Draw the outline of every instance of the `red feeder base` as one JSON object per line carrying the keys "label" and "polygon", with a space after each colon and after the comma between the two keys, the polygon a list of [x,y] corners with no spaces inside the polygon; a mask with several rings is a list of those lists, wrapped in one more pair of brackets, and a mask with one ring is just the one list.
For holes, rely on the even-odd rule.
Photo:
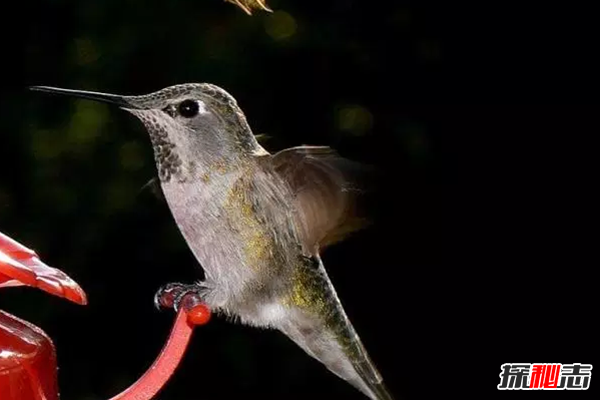
{"label": "red feeder base", "polygon": [[[58,400],[57,367],[55,350],[52,341],[40,328],[0,310],[0,400]],[[176,369],[184,354],[192,334],[194,326],[206,324],[210,320],[211,314],[207,306],[201,303],[201,299],[189,293],[185,298],[169,337],[159,356],[147,372],[136,382],[123,392],[115,396],[110,400],[151,400],[164,385]],[[64,273],[41,262],[33,250],[29,249],[0,232],[0,287],[27,285],[39,288],[55,295],[66,298],[79,304],[87,304],[86,295],[78,285]]]}
{"label": "red feeder base", "polygon": [[52,342],[46,334],[39,328],[29,323],[0,310],[0,341],[2,345],[0,351],[0,396],[2,400],[58,400],[57,367],[55,350]]}

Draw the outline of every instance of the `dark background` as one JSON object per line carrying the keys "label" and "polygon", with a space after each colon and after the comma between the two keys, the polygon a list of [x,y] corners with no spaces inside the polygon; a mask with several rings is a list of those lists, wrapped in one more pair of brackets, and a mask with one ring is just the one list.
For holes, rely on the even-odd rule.
{"label": "dark background", "polygon": [[[210,82],[226,88],[238,101],[255,132],[272,136],[264,146],[271,151],[299,144],[331,145],[348,157],[375,165],[383,172],[372,208],[373,226],[323,253],[325,264],[349,315],[392,392],[403,400],[455,395],[463,397],[514,397],[523,393],[496,391],[502,362],[592,363],[597,351],[593,273],[599,258],[590,251],[598,238],[591,197],[597,183],[593,139],[598,133],[595,22],[591,10],[544,6],[537,8],[448,4],[423,1],[268,1],[276,13],[257,12],[251,17],[222,0],[104,1],[37,1],[12,4],[2,31],[4,81],[1,100],[0,185],[0,230],[36,250],[47,263],[68,273],[88,292],[89,306],[81,307],[24,287],[2,290],[0,307],[42,327],[57,345],[62,399],[106,399],[128,386],[151,364],[168,332],[174,314],[153,309],[153,293],[165,282],[195,280],[202,275],[165,206],[142,186],[156,174],[149,142],[140,123],[127,113],[104,105],[25,91],[27,85],[45,85],[128,94],[146,93],[180,82]],[[362,399],[361,393],[334,376],[277,332],[262,331],[215,319],[198,331],[182,366],[158,398],[177,400],[259,397],[265,399],[337,398]],[[544,397],[569,396],[569,392],[543,393]]]}

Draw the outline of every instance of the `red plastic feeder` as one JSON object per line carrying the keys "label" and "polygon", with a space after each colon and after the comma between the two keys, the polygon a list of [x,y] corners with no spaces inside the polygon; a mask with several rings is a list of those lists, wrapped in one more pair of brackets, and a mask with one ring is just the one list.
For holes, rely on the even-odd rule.
{"label": "red plastic feeder", "polygon": [[[58,392],[56,353],[51,339],[38,327],[0,310],[0,400],[59,400]],[[76,282],[62,272],[43,263],[34,251],[0,233],[0,288],[25,285],[39,288],[47,292],[83,305],[87,304],[86,295]],[[203,325],[210,320],[210,310],[193,295],[188,295],[184,300],[166,344],[155,362],[139,380],[123,392],[115,396],[110,400],[150,400],[164,385],[176,369],[184,354],[190,339],[195,325]]]}

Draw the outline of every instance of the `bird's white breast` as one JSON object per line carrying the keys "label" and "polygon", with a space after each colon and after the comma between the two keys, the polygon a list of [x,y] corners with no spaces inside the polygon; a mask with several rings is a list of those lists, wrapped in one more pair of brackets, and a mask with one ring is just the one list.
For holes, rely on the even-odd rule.
{"label": "bird's white breast", "polygon": [[222,293],[222,297],[228,298],[241,292],[248,281],[253,277],[254,271],[245,264],[246,260],[243,255],[243,244],[235,231],[231,229],[231,224],[228,217],[227,198],[234,183],[239,178],[238,174],[219,175],[219,180],[206,182],[202,180],[181,183],[172,181],[163,183],[163,191],[175,220],[188,245],[206,273],[206,279],[217,287]]}

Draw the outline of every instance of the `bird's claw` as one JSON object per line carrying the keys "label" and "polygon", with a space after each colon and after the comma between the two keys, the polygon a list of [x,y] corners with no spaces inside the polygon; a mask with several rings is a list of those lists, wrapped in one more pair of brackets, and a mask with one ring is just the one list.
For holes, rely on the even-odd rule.
{"label": "bird's claw", "polygon": [[203,303],[203,295],[207,289],[201,285],[196,284],[170,283],[161,287],[156,293],[154,297],[154,304],[157,309],[173,308],[177,313],[182,306],[188,310],[198,304]]}

